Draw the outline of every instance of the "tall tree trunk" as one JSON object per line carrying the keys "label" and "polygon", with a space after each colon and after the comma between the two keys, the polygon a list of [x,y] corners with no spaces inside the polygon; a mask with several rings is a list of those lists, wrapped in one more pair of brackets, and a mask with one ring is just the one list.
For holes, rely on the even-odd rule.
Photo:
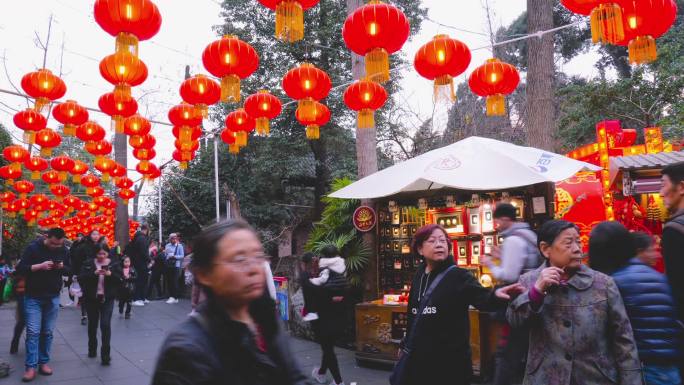
{"label": "tall tree trunk", "polygon": [[[527,81],[526,114],[527,142],[530,146],[552,151],[554,150],[554,140],[555,128],[553,98],[554,94],[554,39],[553,34],[549,33],[540,38],[534,37],[528,40],[528,66]],[[553,28],[553,2],[548,0],[527,0],[528,33],[532,33]]]}
{"label": "tall tree trunk", "polygon": [[[376,127],[356,130],[357,175],[359,180],[378,171]],[[367,299],[376,299],[379,293],[378,282],[378,258],[376,244],[376,236],[374,230],[363,234],[363,241],[365,245],[369,247],[372,252],[365,274],[364,281],[365,285],[364,290],[364,297]],[[360,79],[365,75],[364,59],[356,54],[352,53],[352,73],[354,81]],[[348,14],[352,13],[364,4],[363,0],[346,0]],[[374,207],[373,202],[369,200],[362,200],[361,204]]]}
{"label": "tall tree trunk", "polygon": [[[128,243],[130,238],[129,235],[129,225],[128,221],[129,217],[128,210],[128,205],[124,205],[122,199],[117,196],[116,198],[117,204],[115,216],[115,238],[119,243],[123,249]],[[126,136],[123,134],[116,133],[114,140],[115,161],[122,165],[127,169],[127,145]]]}

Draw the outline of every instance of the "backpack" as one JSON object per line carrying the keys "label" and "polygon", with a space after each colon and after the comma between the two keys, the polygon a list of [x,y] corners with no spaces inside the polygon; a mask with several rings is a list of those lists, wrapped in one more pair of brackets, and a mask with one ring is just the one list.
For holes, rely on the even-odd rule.
{"label": "backpack", "polygon": [[329,269],[329,277],[327,282],[322,286],[326,289],[332,291],[344,291],[347,289],[348,283],[345,273],[340,274],[333,271]]}

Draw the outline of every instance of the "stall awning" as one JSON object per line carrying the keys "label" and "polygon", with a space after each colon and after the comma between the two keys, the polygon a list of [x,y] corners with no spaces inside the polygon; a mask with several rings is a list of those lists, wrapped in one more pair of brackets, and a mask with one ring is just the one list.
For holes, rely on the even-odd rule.
{"label": "stall awning", "polygon": [[[614,157],[610,158],[610,166],[609,166],[611,185],[614,183],[616,177],[622,172],[626,171],[643,172],[651,170],[660,170],[668,165],[684,161],[684,150],[677,152],[663,152],[659,153],[638,155]],[[653,189],[652,185],[649,189]]]}
{"label": "stall awning", "polygon": [[501,190],[547,182],[556,182],[564,180],[581,171],[599,171],[599,167],[540,149],[520,146],[487,138],[470,137],[453,144],[434,150],[382,170],[360,180],[330,195],[335,198],[366,199],[385,197],[405,192],[432,190],[447,188],[478,191],[486,191]]}

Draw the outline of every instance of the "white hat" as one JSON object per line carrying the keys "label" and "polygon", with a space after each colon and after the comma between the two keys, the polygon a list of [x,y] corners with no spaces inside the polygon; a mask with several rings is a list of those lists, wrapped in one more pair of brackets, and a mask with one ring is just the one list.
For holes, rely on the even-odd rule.
{"label": "white hat", "polygon": [[169,236],[169,238],[178,238],[178,234],[176,233],[171,233]]}

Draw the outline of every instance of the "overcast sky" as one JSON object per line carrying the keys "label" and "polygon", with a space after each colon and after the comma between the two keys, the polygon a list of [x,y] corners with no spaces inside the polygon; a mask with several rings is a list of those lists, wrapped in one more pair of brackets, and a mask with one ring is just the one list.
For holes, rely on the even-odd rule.
{"label": "overcast sky", "polygon": [[[112,90],[111,85],[101,78],[98,68],[99,61],[114,51],[114,39],[97,25],[92,16],[93,0],[23,0],[6,4],[0,15],[0,58],[4,59],[9,77],[18,88],[22,75],[43,66],[43,52],[34,44],[36,32],[44,39],[50,15],[54,17],[47,67],[58,74],[62,62],[62,76],[67,86],[66,99],[73,99],[88,107],[96,107],[99,96]],[[184,73],[184,66],[190,64],[192,72],[205,72],[201,65],[201,52],[207,44],[216,38],[211,27],[220,23],[218,0],[156,0],[163,19],[161,30],[153,39],[141,42],[139,56],[148,65],[149,77],[144,84],[133,91],[135,98],[147,93],[140,105],[140,113],[151,119],[166,121],[166,113],[171,106],[179,102],[178,88]],[[487,21],[481,0],[422,0],[423,4],[429,9],[429,18],[439,23],[475,32],[471,33],[461,32],[425,20],[420,33],[402,49],[411,59],[419,47],[438,33],[446,33],[463,41],[472,49],[488,45]],[[432,84],[412,71],[406,71],[400,99],[408,102],[413,110],[425,117],[432,113]],[[526,0],[490,0],[495,27],[508,24],[525,9]],[[13,112],[28,107],[23,98],[0,93],[0,122],[20,139],[21,133],[12,123]],[[173,138],[170,126],[154,125],[152,132],[158,139],[156,164],[162,163],[170,159],[173,148]],[[489,49],[473,50],[473,58],[470,69],[457,80],[463,82],[468,73],[490,56]],[[564,69],[569,72],[591,74],[591,63],[582,62]],[[109,129],[109,116],[91,112],[91,118]],[[0,74],[0,88],[8,91],[12,89],[3,68]],[[55,127],[57,122],[51,119],[49,127]],[[137,180],[138,174],[133,172],[130,176]],[[64,43],[64,57],[59,56]]]}

